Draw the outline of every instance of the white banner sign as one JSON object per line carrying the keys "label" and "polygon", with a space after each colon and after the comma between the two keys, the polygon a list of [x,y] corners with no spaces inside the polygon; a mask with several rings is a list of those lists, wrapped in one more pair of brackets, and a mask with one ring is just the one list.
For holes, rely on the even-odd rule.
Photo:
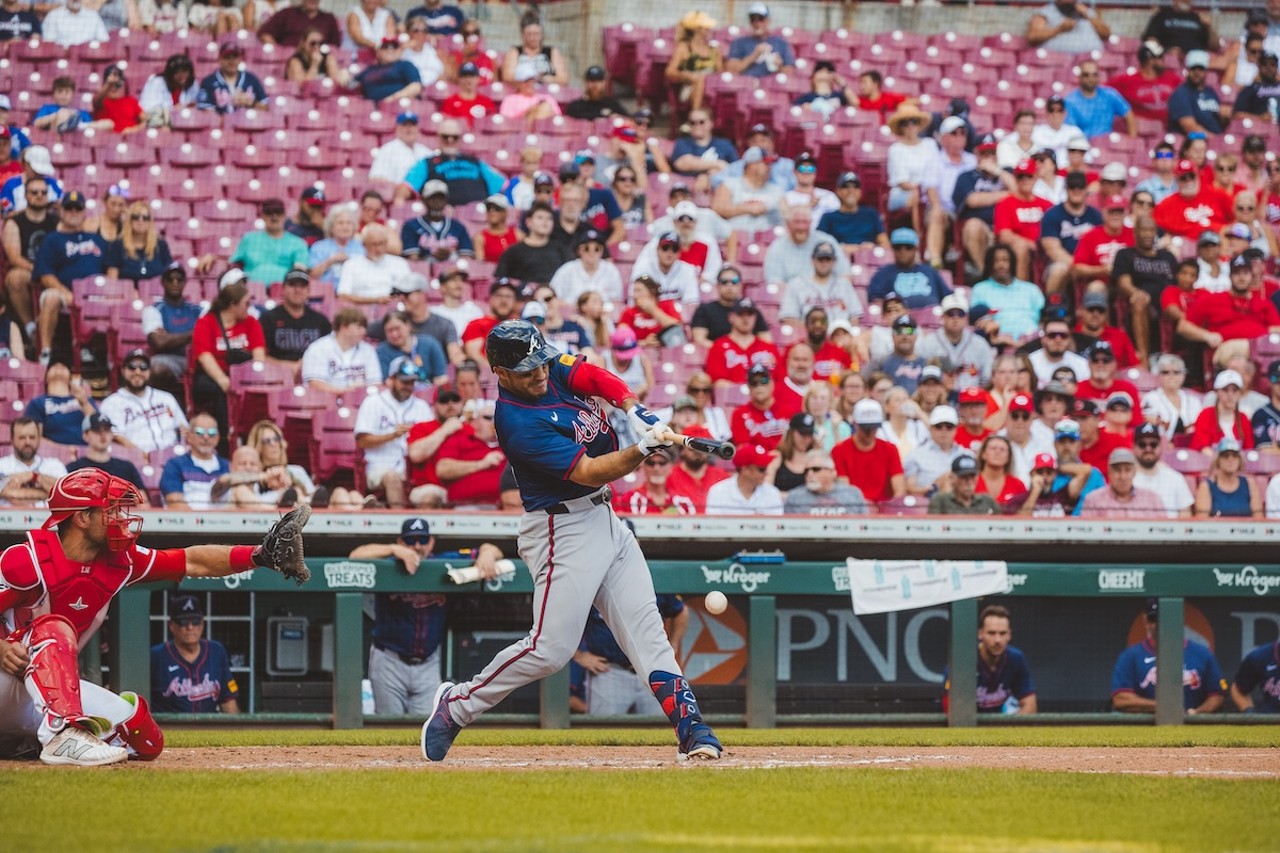
{"label": "white banner sign", "polygon": [[859,615],[915,609],[979,596],[1006,593],[1009,589],[1007,565],[1004,561],[870,560],[857,560],[849,557],[847,563],[854,613]]}

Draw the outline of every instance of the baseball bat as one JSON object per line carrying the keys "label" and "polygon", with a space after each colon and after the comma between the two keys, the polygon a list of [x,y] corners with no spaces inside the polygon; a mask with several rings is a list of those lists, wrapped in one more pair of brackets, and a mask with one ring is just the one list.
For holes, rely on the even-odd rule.
{"label": "baseball bat", "polygon": [[732,459],[736,451],[736,447],[730,442],[721,441],[699,437],[691,437],[678,434],[668,429],[662,438],[676,444],[683,445],[691,449],[710,454],[726,460]]}

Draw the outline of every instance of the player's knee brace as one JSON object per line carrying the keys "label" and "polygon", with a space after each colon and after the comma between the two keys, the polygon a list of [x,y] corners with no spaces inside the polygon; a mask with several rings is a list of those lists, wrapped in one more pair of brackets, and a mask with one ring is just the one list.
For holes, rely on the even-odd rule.
{"label": "player's knee brace", "polygon": [[153,760],[160,755],[164,748],[164,734],[150,713],[148,704],[142,696],[132,692],[122,692],[120,697],[135,707],[133,715],[126,721],[117,725],[106,739],[110,742],[117,738],[133,750],[131,757],[146,761]]}
{"label": "player's knee brace", "polygon": [[663,671],[653,671],[648,678],[649,686],[676,730],[677,736],[683,744],[690,726],[702,720],[701,712],[694,694],[688,682],[683,676]]}
{"label": "player's knee brace", "polygon": [[27,633],[27,642],[30,653],[30,663],[25,674],[28,689],[37,694],[50,713],[67,720],[78,720],[84,716],[77,660],[78,651],[75,630],[69,620],[59,615],[47,614],[33,619]]}

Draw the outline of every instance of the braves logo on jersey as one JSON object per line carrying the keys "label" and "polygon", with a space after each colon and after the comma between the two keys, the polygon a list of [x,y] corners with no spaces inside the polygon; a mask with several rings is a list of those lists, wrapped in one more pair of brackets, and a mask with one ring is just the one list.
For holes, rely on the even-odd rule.
{"label": "braves logo on jersey", "polygon": [[608,422],[601,411],[598,403],[594,399],[587,401],[591,409],[581,411],[576,415],[573,422],[574,436],[576,441],[582,444],[588,444],[603,432],[608,431]]}

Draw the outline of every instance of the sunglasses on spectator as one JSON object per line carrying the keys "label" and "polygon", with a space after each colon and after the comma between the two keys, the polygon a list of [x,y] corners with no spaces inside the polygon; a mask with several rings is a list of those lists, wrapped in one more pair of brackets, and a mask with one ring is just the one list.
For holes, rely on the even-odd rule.
{"label": "sunglasses on spectator", "polygon": [[148,214],[130,214],[130,221],[151,221],[152,217]]}
{"label": "sunglasses on spectator", "polygon": [[1159,375],[1181,375],[1185,374],[1185,370],[1169,369],[1163,369],[1159,371]]}
{"label": "sunglasses on spectator", "polygon": [[749,379],[748,385],[752,387],[761,386],[771,384],[772,381],[770,377],[766,376],[757,376]]}
{"label": "sunglasses on spectator", "polygon": [[615,176],[615,183],[634,183],[637,178],[633,175],[620,175]]}
{"label": "sunglasses on spectator", "polygon": [[461,139],[461,135],[457,134],[439,134],[439,138],[443,141],[457,141]]}
{"label": "sunglasses on spectator", "polygon": [[68,212],[71,211],[85,211],[85,205],[81,204],[73,204],[63,204],[63,210]]}
{"label": "sunglasses on spectator", "polygon": [[1154,441],[1143,441],[1135,443],[1135,448],[1140,449],[1155,449],[1160,446],[1160,442],[1158,440]]}
{"label": "sunglasses on spectator", "polygon": [[1172,151],[1158,151],[1155,155],[1155,159],[1161,160],[1166,159],[1173,159],[1174,155]]}
{"label": "sunglasses on spectator", "polygon": [[203,623],[203,617],[180,617],[173,620],[178,627],[187,628],[199,626]]}
{"label": "sunglasses on spectator", "polygon": [[825,466],[813,466],[805,468],[805,474],[819,472],[826,470],[833,470],[835,469]]}
{"label": "sunglasses on spectator", "polygon": [[711,386],[687,386],[686,391],[690,394],[704,394],[702,393],[710,394],[712,390]]}
{"label": "sunglasses on spectator", "polygon": [[197,436],[204,437],[217,437],[219,434],[219,429],[216,427],[212,428],[192,428],[192,432]]}
{"label": "sunglasses on spectator", "polygon": [[[1050,339],[1064,339],[1070,336],[1070,332],[1047,332],[1043,336]],[[1094,310],[1093,308],[1088,310]]]}
{"label": "sunglasses on spectator", "polygon": [[734,276],[736,277],[723,277],[718,279],[718,284],[728,286],[737,285],[741,284],[742,278]]}
{"label": "sunglasses on spectator", "polygon": [[644,465],[647,467],[664,467],[671,464],[670,460],[663,456],[651,456],[644,461]]}
{"label": "sunglasses on spectator", "polygon": [[1196,180],[1198,176],[1194,173],[1188,173],[1179,176],[1178,179],[1179,182],[1190,182]]}
{"label": "sunglasses on spectator", "polygon": [[1012,420],[1031,420],[1031,415],[1029,412],[1019,411],[1010,413],[1009,418]]}
{"label": "sunglasses on spectator", "polygon": [[806,163],[796,166],[797,173],[806,174],[814,174],[817,170],[815,165]]}
{"label": "sunglasses on spectator", "polygon": [[123,366],[126,371],[145,371],[149,369],[149,364],[138,362],[132,362]]}
{"label": "sunglasses on spectator", "polygon": [[1235,169],[1235,167],[1231,165],[1221,164],[1215,164],[1214,169],[1221,172],[1233,172]]}
{"label": "sunglasses on spectator", "polygon": [[963,317],[967,317],[967,313],[965,311],[958,309],[952,309],[945,312],[944,316],[949,317],[956,318]]}
{"label": "sunglasses on spectator", "polygon": [[1108,310],[1104,307],[1092,306],[1085,309],[1086,313],[1104,313]]}
{"label": "sunglasses on spectator", "polygon": [[658,245],[658,249],[664,251],[679,251],[680,247],[680,243],[677,241],[661,241]]}
{"label": "sunglasses on spectator", "polygon": [[462,402],[460,395],[453,393],[442,393],[437,395],[436,402],[438,404],[454,404]]}
{"label": "sunglasses on spectator", "polygon": [[953,430],[957,428],[955,424],[947,423],[932,424],[931,427],[935,429],[948,430]]}

